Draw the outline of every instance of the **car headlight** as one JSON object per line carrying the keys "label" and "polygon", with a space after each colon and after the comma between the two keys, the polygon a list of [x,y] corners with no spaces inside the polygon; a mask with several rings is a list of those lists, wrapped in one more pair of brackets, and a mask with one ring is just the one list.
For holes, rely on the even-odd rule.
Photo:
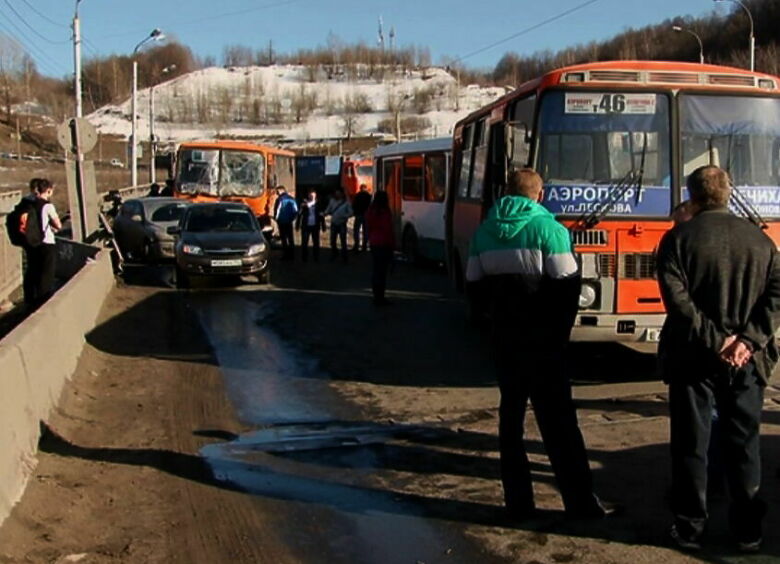
{"label": "car headlight", "polygon": [[596,302],[598,296],[596,288],[590,284],[584,283],[586,284],[582,284],[580,293],[579,298],[579,308],[584,309],[591,308]]}
{"label": "car headlight", "polygon": [[194,245],[183,244],[182,249],[183,253],[193,255],[202,255],[203,251],[201,247]]}
{"label": "car headlight", "polygon": [[251,256],[257,255],[265,251],[266,247],[264,243],[260,243],[252,245],[248,248],[246,255]]}

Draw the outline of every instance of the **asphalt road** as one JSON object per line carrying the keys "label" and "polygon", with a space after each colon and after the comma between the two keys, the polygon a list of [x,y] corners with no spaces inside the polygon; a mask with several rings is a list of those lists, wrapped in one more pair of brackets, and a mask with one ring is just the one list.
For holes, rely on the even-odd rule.
{"label": "asphalt road", "polygon": [[[440,269],[397,263],[389,279],[391,306],[377,309],[370,303],[368,256],[354,256],[348,265],[326,261],[316,264],[275,262],[270,287],[208,281],[187,292],[168,288],[169,270],[132,268],[106,302],[99,326],[89,335],[81,362],[42,441],[39,464],[24,498],[0,530],[0,561],[6,562],[541,562],[772,562],[780,559],[780,541],[768,535],[765,554],[746,558],[733,553],[726,528],[724,494],[714,491],[708,549],[693,557],[667,547],[668,425],[664,388],[656,379],[654,358],[618,346],[575,345],[568,361],[597,489],[603,497],[626,503],[629,512],[614,521],[581,524],[564,522],[552,474],[530,414],[528,440],[541,519],[528,523],[511,523],[502,514],[497,455],[496,402],[489,336],[464,322],[462,304]],[[769,388],[765,421],[765,496],[775,508],[780,496],[775,470],[780,452],[780,389]],[[767,530],[777,530],[779,515],[771,511]]]}

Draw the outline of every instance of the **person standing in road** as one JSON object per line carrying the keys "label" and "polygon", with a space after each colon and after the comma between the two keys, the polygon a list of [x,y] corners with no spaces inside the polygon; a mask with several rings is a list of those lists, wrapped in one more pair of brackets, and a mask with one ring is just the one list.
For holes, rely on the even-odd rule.
{"label": "person standing in road", "polygon": [[57,253],[56,246],[55,233],[63,228],[55,208],[51,201],[54,188],[51,182],[47,179],[39,179],[37,190],[39,199],[36,203],[40,210],[40,226],[43,234],[42,243],[32,249],[37,261],[37,282],[35,290],[35,302],[38,307],[50,298],[54,290]]}
{"label": "person standing in road", "polygon": [[294,222],[298,214],[298,205],[294,198],[287,193],[284,186],[279,186],[276,188],[277,194],[277,198],[274,204],[274,215],[279,231],[283,253],[282,260],[292,260],[294,257]]}
{"label": "person standing in road", "polygon": [[585,445],[579,428],[569,380],[564,367],[565,352],[578,308],[580,277],[569,233],[540,202],[543,195],[543,180],[533,169],[511,171],[505,196],[496,201],[472,239],[466,274],[467,292],[480,295],[490,311],[493,324],[500,395],[499,420],[500,469],[506,508],[511,518],[521,520],[533,517],[536,513],[529,462],[524,445],[524,421],[528,400],[532,403],[541,436],[560,490],[567,517],[575,519],[599,519],[615,513],[617,507],[602,503],[594,493]]}
{"label": "person standing in road", "polygon": [[372,256],[372,288],[374,304],[380,306],[389,304],[385,297],[387,275],[393,256],[395,241],[392,216],[389,206],[387,193],[383,191],[376,191],[371,204],[365,214],[366,227]]}
{"label": "person standing in road", "polygon": [[666,233],[660,244],[657,260],[658,279],[667,314],[659,345],[659,358],[664,379],[669,386],[672,477],[671,508],[675,518],[670,533],[675,544],[684,549],[699,549],[707,518],[707,453],[713,409],[717,408],[721,451],[731,498],[729,517],[731,528],[740,549],[747,552],[758,551],[762,541],[762,522],[767,507],[759,496],[760,478],[759,430],[764,388],[779,355],[774,336],[780,320],[780,260],[774,243],[755,225],[728,212],[731,189],[728,175],[717,166],[704,166],[694,171],[686,181],[696,215]]}
{"label": "person standing in road", "polygon": [[358,193],[354,196],[352,206],[354,215],[353,226],[353,232],[354,244],[353,251],[357,252],[367,250],[368,236],[365,224],[365,214],[372,201],[371,194],[368,190],[366,184],[361,184]]}
{"label": "person standing in road", "polygon": [[320,246],[320,230],[324,231],[324,221],[317,208],[317,195],[316,190],[311,189],[306,200],[301,205],[300,210],[296,219],[296,229],[301,230],[301,254],[303,263],[307,261],[309,240],[311,239],[312,243],[312,252],[314,262],[318,262]]}
{"label": "person standing in road", "polygon": [[353,214],[353,210],[342,189],[335,189],[327,207],[324,212],[324,216],[330,216],[330,233],[331,261],[337,260],[339,252],[337,246],[337,240],[340,245],[340,251],[343,262],[346,263],[348,255],[347,244],[347,224],[349,219]]}

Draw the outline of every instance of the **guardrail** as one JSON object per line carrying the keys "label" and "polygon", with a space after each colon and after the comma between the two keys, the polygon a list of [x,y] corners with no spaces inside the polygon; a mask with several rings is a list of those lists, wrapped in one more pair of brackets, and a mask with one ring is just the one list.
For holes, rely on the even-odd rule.
{"label": "guardrail", "polygon": [[[74,373],[85,342],[85,334],[94,328],[99,311],[114,282],[109,252],[92,247],[93,258],[48,301],[0,341],[0,454],[0,525],[10,513],[13,506],[20,498],[28,480],[35,468],[37,447],[40,436],[40,421],[47,421],[58,400],[66,380]],[[76,249],[74,259],[80,253],[82,249]]]}
{"label": "guardrail", "polygon": [[21,191],[13,191],[0,194],[0,228],[4,232],[0,234],[0,304],[6,301],[11,295],[22,284],[22,253],[20,248],[12,245],[5,233],[5,217],[13,208],[21,197]]}

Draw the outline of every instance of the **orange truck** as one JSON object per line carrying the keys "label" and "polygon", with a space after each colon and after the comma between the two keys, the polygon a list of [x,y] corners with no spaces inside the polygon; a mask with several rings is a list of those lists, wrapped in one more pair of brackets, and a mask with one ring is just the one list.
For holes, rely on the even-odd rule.
{"label": "orange truck", "polygon": [[360,185],[365,184],[368,188],[369,192],[373,192],[373,159],[366,159],[356,160],[346,159],[342,162],[341,171],[341,186],[350,201],[359,190]]}

